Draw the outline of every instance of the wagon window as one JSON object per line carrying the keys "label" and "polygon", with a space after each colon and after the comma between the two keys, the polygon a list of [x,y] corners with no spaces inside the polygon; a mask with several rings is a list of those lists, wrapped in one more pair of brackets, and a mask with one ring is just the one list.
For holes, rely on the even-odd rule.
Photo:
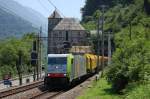
{"label": "wagon window", "polygon": [[73,64],[73,59],[71,59],[71,64]]}

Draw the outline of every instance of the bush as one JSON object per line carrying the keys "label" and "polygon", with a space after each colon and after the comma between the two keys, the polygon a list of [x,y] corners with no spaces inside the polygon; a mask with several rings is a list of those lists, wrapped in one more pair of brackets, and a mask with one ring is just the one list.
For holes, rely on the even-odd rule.
{"label": "bush", "polygon": [[25,36],[19,39],[15,38],[11,38],[4,41],[1,41],[0,46],[0,74],[1,76],[10,72],[14,75],[12,76],[16,76],[17,72],[16,67],[16,60],[17,62],[19,55],[18,57],[18,52],[21,51],[22,51],[22,67],[21,67],[24,73],[27,73],[29,68],[31,68],[29,63],[30,63],[30,53],[32,46],[32,42],[34,34],[25,34],[27,35],[23,35]]}
{"label": "bush", "polygon": [[[136,33],[135,39],[129,40],[130,39],[126,36],[122,39],[120,38],[122,42],[120,43],[118,43],[117,47],[118,47],[113,56],[112,61],[112,66],[110,67],[108,73],[107,71],[107,76],[108,80],[112,83],[114,90],[117,90],[115,91],[119,92],[123,89],[124,89],[126,85],[130,82],[135,82],[139,81],[141,82],[145,82],[149,81],[150,73],[150,53],[150,41],[148,40],[144,37],[144,33],[138,33],[137,35]],[[120,35],[119,33],[118,35]]]}

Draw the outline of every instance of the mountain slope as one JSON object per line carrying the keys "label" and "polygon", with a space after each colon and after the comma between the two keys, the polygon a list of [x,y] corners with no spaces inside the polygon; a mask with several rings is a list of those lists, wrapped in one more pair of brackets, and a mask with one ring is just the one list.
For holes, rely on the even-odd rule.
{"label": "mountain slope", "polygon": [[38,32],[41,25],[42,27],[42,28],[45,34],[43,35],[46,35],[47,27],[47,23],[48,23],[46,18],[38,12],[34,10],[31,8],[30,8],[23,6],[15,1],[13,0],[0,0],[0,38],[13,36],[15,37],[19,37],[25,33],[28,32]]}
{"label": "mountain slope", "polygon": [[38,28],[43,25],[44,28],[45,24],[47,24],[47,19],[42,15],[36,11],[30,8],[22,6],[22,5],[12,0],[0,0],[0,8],[4,8],[11,13],[13,12],[14,13],[25,20],[31,22],[34,27]]}
{"label": "mountain slope", "polygon": [[14,36],[12,37],[20,37],[25,33],[30,32],[34,32],[38,31],[32,26],[32,24],[27,21],[26,21],[19,17],[15,15],[11,14],[4,10],[0,8],[0,36],[1,40],[3,38],[10,37]]}

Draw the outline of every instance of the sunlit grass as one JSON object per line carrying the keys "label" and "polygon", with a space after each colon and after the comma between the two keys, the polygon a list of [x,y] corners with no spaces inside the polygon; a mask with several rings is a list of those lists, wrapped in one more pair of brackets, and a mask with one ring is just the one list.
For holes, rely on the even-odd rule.
{"label": "sunlit grass", "polygon": [[92,86],[91,84],[91,88],[87,88],[82,96],[81,96],[77,99],[121,99],[121,95],[118,95],[114,93],[111,89],[111,85],[107,83],[107,82],[104,78],[98,81],[99,82],[94,82]]}
{"label": "sunlit grass", "polygon": [[102,79],[97,82],[94,81],[93,84],[86,89],[85,90],[83,94],[84,95],[79,96],[78,99],[150,99],[150,84],[141,84],[133,83],[128,85],[123,91],[124,92],[123,95],[120,95],[113,92],[113,90],[111,90],[111,85],[107,83],[109,82],[105,81],[107,80],[103,78],[104,79]]}
{"label": "sunlit grass", "polygon": [[134,85],[133,84],[129,85],[126,89],[127,90],[126,94],[126,98],[124,99],[150,99],[150,84],[142,84],[138,85],[140,84],[136,84]]}

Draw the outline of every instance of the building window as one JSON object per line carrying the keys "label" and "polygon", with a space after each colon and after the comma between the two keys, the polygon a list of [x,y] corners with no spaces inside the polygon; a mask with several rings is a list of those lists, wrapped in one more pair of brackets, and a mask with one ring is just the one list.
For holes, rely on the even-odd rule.
{"label": "building window", "polygon": [[80,37],[81,36],[79,31],[78,33],[78,37]]}
{"label": "building window", "polygon": [[56,46],[57,44],[57,42],[53,42],[53,45]]}
{"label": "building window", "polygon": [[59,37],[62,37],[62,33],[63,32],[59,31]]}
{"label": "building window", "polygon": [[58,41],[61,41],[61,37],[58,37]]}
{"label": "building window", "polygon": [[69,38],[68,31],[66,31],[66,40],[67,42]]}
{"label": "building window", "polygon": [[56,32],[54,32],[53,35],[53,37],[56,37]]}

